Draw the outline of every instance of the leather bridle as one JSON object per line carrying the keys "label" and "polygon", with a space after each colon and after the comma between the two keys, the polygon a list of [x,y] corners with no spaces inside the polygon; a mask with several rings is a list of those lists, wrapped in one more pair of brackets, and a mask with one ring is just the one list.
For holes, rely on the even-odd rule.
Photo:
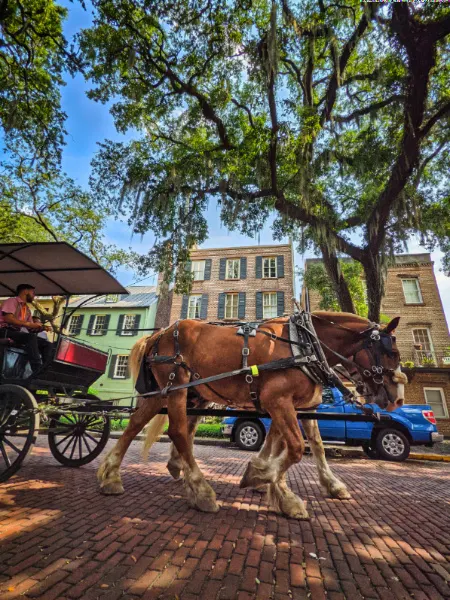
{"label": "leather bridle", "polygon": [[[363,345],[354,352],[352,358],[345,357],[321,341],[322,346],[339,359],[341,364],[347,368],[332,367],[337,371],[355,385],[357,391],[363,396],[369,396],[374,394],[367,393],[366,384],[371,382],[377,386],[384,385],[384,376],[393,377],[395,373],[394,369],[387,368],[382,365],[382,358],[383,354],[391,357],[394,355],[393,344],[395,337],[388,333],[383,332],[378,324],[371,324],[369,328],[361,332],[356,332],[349,328],[340,325],[322,317],[313,316],[334,326],[351,332],[357,335],[364,336]],[[372,365],[370,370],[357,360],[358,355],[364,351],[367,353],[369,358],[369,363]],[[388,392],[387,397],[392,404],[395,401]],[[355,379],[355,374],[360,375],[361,379]]]}

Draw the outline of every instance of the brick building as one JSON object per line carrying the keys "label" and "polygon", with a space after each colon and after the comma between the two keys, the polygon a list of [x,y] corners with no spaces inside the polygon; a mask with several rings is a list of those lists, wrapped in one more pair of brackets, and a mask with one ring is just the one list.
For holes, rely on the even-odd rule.
{"label": "brick building", "polygon": [[[430,253],[397,255],[394,264],[388,269],[385,294],[380,312],[389,317],[401,316],[400,325],[396,332],[397,340],[402,359],[403,369],[407,374],[410,382],[406,389],[406,403],[427,403],[431,405],[437,418],[439,431],[450,437],[450,341],[448,329],[430,255]],[[317,292],[311,291],[309,295],[311,310],[318,310],[320,297]],[[312,262],[320,262],[320,259],[306,259],[305,268]]]}
{"label": "brick building", "polygon": [[156,320],[157,326],[164,326],[181,318],[198,318],[209,321],[234,321],[243,320],[250,321],[279,316],[292,311],[292,298],[294,294],[293,257],[291,244],[284,245],[255,246],[232,248],[196,249],[191,251],[191,261],[189,267],[193,275],[192,289],[190,295],[179,295],[169,292],[165,294],[159,305]]}

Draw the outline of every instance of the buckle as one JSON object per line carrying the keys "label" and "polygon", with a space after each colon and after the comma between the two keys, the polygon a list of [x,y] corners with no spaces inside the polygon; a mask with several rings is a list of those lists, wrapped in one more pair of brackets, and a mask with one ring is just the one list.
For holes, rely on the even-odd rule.
{"label": "buckle", "polygon": [[178,329],[175,329],[173,333],[173,337],[177,338],[179,337],[179,333]]}
{"label": "buckle", "polygon": [[169,381],[173,381],[174,380],[176,375],[175,372],[171,372],[173,373],[170,373],[169,377]]}
{"label": "buckle", "polygon": [[242,355],[245,356],[249,356],[250,352],[249,348],[243,348],[242,351]]}
{"label": "buckle", "polygon": [[248,374],[245,377],[247,383],[249,384],[253,383],[253,376]]}
{"label": "buckle", "polygon": [[252,401],[257,401],[258,397],[257,398],[257,393],[253,391],[252,392],[251,390],[250,395]]}
{"label": "buckle", "polygon": [[246,326],[243,326],[242,331],[243,329],[243,333],[248,333],[248,335],[251,331],[251,329],[248,325],[244,325]]}

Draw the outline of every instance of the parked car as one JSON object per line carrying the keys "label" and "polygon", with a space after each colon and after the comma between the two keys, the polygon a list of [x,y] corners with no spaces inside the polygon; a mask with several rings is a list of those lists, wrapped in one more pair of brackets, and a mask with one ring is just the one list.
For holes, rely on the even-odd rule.
{"label": "parked car", "polygon": [[[406,405],[389,413],[380,409],[375,405],[371,405],[375,411],[391,416],[391,420],[378,423],[368,422],[354,422],[343,420],[318,420],[320,432],[324,442],[349,446],[361,446],[366,454],[371,458],[378,458],[391,461],[403,461],[408,458],[411,446],[420,445],[432,447],[434,443],[443,441],[443,435],[437,432],[436,419],[430,405]],[[225,417],[222,422],[222,432],[242,449],[256,451],[261,447],[270,428],[271,420],[267,418],[247,418]],[[344,401],[341,393],[335,388],[329,388],[324,391],[322,404],[318,407],[318,413],[333,412],[342,414],[362,412]]]}

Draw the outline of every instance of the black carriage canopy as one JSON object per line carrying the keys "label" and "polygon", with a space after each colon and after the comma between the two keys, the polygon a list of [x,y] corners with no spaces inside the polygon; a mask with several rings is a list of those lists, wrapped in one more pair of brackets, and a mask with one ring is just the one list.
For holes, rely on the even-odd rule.
{"label": "black carriage canopy", "polygon": [[93,260],[65,242],[29,242],[31,243],[0,244],[0,296],[9,296],[15,293],[16,287],[23,282],[35,286],[37,296],[70,295],[81,295],[128,294],[127,290],[110,274]]}

